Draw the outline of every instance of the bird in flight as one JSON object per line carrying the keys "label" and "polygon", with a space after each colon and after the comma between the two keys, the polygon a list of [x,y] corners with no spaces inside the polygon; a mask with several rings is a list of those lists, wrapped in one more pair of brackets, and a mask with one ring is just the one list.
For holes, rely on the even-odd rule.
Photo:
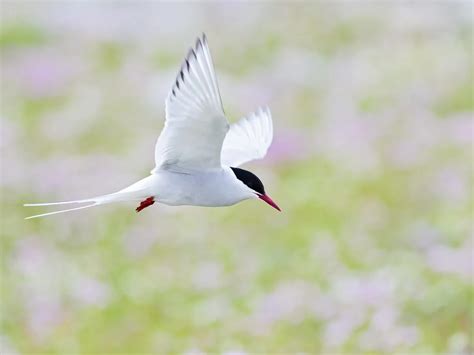
{"label": "bird in flight", "polygon": [[252,173],[237,167],[242,164],[265,156],[273,137],[273,128],[271,114],[269,108],[260,108],[230,126],[224,113],[212,60],[205,34],[203,34],[189,51],[183,62],[180,70],[166,100],[166,121],[155,147],[155,166],[149,176],[117,192],[87,199],[62,202],[26,204],[24,206],[37,206],[79,204],[82,206],[27,217],[27,219],[40,217],[122,201],[135,201],[139,204],[135,211],[139,212],[157,202],[168,205],[219,206],[230,206],[247,199],[260,199],[280,211],[276,203],[267,195],[260,179]]}

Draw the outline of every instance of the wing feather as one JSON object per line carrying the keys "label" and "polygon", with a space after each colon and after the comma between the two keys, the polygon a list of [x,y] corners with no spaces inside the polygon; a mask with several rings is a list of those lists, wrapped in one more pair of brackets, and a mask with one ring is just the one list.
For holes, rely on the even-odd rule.
{"label": "wing feather", "polygon": [[223,109],[216,77],[211,56],[205,35],[196,40],[195,47],[190,49],[184,61],[166,100],[166,117],[165,126],[155,146],[155,168],[152,173],[160,169],[189,170],[201,170],[217,168],[221,168],[221,152],[223,142],[229,128]]}
{"label": "wing feather", "polygon": [[241,119],[236,123],[232,124],[224,140],[221,156],[222,165],[236,167],[249,161],[262,158],[265,156],[273,138],[273,127],[271,113],[268,107],[264,109],[260,108],[255,112]]}

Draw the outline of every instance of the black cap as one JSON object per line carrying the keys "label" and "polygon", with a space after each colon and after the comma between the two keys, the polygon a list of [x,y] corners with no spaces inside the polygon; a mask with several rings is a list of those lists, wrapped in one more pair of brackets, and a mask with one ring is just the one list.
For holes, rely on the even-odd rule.
{"label": "black cap", "polygon": [[236,177],[251,189],[255,191],[260,194],[265,195],[265,192],[263,184],[259,178],[257,176],[250,172],[246,170],[238,168],[231,167]]}

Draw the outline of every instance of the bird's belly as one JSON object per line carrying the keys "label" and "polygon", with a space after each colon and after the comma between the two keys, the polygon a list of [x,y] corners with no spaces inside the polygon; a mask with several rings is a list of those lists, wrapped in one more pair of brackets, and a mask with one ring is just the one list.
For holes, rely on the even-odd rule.
{"label": "bird's belly", "polygon": [[233,193],[232,188],[226,185],[225,181],[219,179],[215,179],[211,176],[195,176],[183,174],[175,174],[162,180],[161,187],[157,186],[156,197],[159,203],[175,206],[183,205],[206,206],[212,207],[223,206],[227,206],[235,204],[242,200],[240,195]]}
{"label": "bird's belly", "polygon": [[195,188],[187,188],[186,186],[182,186],[172,194],[167,193],[162,195],[158,194],[158,202],[174,206],[183,205],[206,206],[213,207],[233,205],[241,200],[230,196],[216,192],[213,193],[204,186],[200,185]]}

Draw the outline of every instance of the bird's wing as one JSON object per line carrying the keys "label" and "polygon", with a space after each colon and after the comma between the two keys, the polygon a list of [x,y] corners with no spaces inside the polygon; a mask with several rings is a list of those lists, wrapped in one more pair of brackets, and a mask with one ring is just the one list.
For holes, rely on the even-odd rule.
{"label": "bird's wing", "polygon": [[273,138],[273,127],[271,113],[268,107],[264,109],[260,109],[246,117],[231,125],[230,129],[225,138],[222,150],[221,157],[222,164],[228,166],[236,167],[251,160],[260,159],[265,156]]}
{"label": "bird's wing", "polygon": [[156,143],[155,150],[155,160],[156,166],[152,173],[160,169],[180,171],[213,169],[221,167],[221,153],[223,141],[229,128],[223,109],[212,59],[204,33],[202,38],[198,38],[194,48],[190,49],[183,63],[166,101],[166,119],[164,128]]}

